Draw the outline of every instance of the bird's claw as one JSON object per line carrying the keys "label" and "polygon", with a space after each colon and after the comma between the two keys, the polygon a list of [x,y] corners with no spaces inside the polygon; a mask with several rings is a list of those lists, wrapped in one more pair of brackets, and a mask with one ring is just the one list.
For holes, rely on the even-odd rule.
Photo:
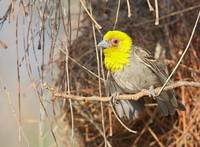
{"label": "bird's claw", "polygon": [[113,93],[111,96],[111,101],[113,104],[117,102],[117,99],[116,99],[119,95],[119,93]]}
{"label": "bird's claw", "polygon": [[154,86],[152,86],[154,85],[150,86],[149,91],[149,97],[151,97],[155,98],[156,96]]}

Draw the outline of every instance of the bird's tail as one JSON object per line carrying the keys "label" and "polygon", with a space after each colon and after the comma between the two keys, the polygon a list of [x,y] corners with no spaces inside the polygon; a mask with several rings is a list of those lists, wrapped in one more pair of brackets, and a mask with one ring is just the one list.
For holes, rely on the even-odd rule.
{"label": "bird's tail", "polygon": [[[157,98],[158,108],[163,115],[165,116],[170,115],[174,115],[174,114],[177,108],[178,109],[182,111],[185,111],[185,106],[179,101],[175,99],[177,98],[174,97],[170,100],[169,98],[168,100],[160,98]],[[176,100],[176,104],[176,105],[172,102],[175,100]]]}

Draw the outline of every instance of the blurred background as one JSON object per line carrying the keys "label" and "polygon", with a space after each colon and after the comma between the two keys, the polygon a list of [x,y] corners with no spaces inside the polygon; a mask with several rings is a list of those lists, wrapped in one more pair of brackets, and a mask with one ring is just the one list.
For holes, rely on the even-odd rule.
{"label": "blurred background", "polygon": [[[200,146],[200,116],[198,115],[200,111],[200,89],[192,87],[181,87],[176,89],[177,96],[186,106],[186,112],[178,112],[172,117],[163,117],[159,115],[155,118],[151,118],[150,114],[135,122],[128,122],[127,125],[131,128],[138,131],[138,134],[133,134],[124,129],[112,113],[112,111],[107,102],[65,100],[62,98],[57,98],[53,96],[53,92],[61,92],[78,96],[99,96],[101,92],[104,97],[105,95],[104,83],[97,77],[105,78],[106,72],[103,67],[101,53],[95,50],[96,43],[102,39],[102,35],[109,30],[117,29],[127,32],[133,39],[133,44],[149,49],[156,57],[158,49],[163,54],[159,56],[168,66],[169,72],[173,69],[184,50],[187,45],[189,39],[200,9],[200,4],[199,0],[165,0],[161,1],[153,0],[0,0],[0,128],[0,146],[9,147],[22,147],[26,146],[30,147],[77,146],[87,146],[91,147],[102,146],[118,146],[122,147],[137,146]],[[185,80],[200,82],[200,27],[198,25],[188,51],[173,78],[174,81]],[[98,61],[100,62],[99,73],[97,65]],[[154,108],[149,108],[152,113]]]}

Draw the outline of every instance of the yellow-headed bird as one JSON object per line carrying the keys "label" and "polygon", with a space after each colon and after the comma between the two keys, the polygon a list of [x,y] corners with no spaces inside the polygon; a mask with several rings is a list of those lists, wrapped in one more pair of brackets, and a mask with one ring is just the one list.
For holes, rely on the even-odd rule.
{"label": "yellow-headed bird", "polygon": [[[164,69],[164,66],[160,64],[160,62],[154,59],[150,52],[142,48],[133,45],[131,37],[125,33],[120,31],[108,31],[104,36],[102,41],[97,45],[103,48],[104,58],[104,63],[107,70],[109,71],[107,80],[106,81],[106,90],[108,91],[108,95],[111,96],[118,94],[126,94],[124,93],[131,94],[136,93],[143,89],[148,89],[154,86],[155,87],[160,86],[167,80],[167,75]],[[140,116],[144,111],[144,102],[142,98],[136,101],[132,100],[119,100],[114,102],[114,107],[117,113],[120,118],[132,119],[136,119],[140,117]],[[164,91],[158,96],[154,98],[157,100],[159,110],[166,116],[169,115],[173,115],[175,111],[175,107],[181,110],[186,110],[183,104],[176,100],[174,89],[169,91]]]}

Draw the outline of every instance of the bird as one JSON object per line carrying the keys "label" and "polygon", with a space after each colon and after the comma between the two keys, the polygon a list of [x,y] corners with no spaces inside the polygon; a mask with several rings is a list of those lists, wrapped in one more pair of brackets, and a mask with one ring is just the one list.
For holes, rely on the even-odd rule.
{"label": "bird", "polygon": [[[173,115],[177,109],[184,111],[185,107],[181,102],[176,99],[175,90],[162,91],[159,96],[155,96],[154,87],[162,86],[165,82],[168,76],[166,72],[165,66],[158,60],[153,57],[150,51],[141,47],[133,45],[133,41],[131,37],[126,33],[118,30],[114,30],[104,33],[103,40],[98,43],[98,47],[102,49],[104,57],[104,63],[105,67],[108,71],[107,78],[105,83],[105,87],[107,95],[108,96],[116,97],[120,94],[134,94],[141,91],[143,89],[149,89],[151,96],[156,100],[158,109],[161,114],[165,116]],[[145,102],[143,97],[138,100],[119,100],[115,99],[113,102],[114,109],[119,117],[128,120],[132,120],[139,119],[143,114],[145,110]]]}

